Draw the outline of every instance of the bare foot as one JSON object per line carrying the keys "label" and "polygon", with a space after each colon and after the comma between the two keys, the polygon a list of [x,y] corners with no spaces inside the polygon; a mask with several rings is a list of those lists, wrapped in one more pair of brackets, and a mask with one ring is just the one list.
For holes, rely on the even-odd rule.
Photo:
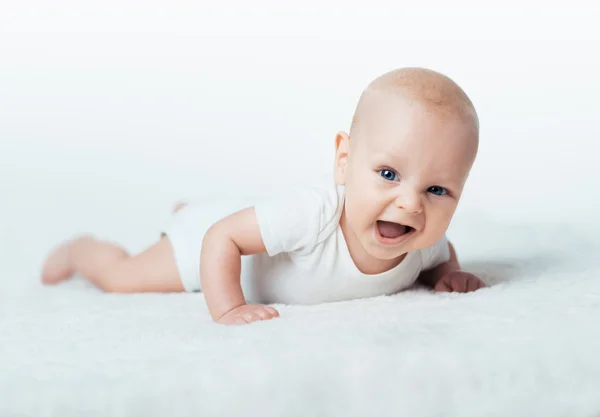
{"label": "bare foot", "polygon": [[173,213],[177,213],[178,212],[182,209],[188,205],[188,203],[184,202],[179,202],[174,206],[173,211]]}
{"label": "bare foot", "polygon": [[77,239],[68,241],[54,248],[47,257],[42,270],[42,282],[45,284],[56,284],[71,277],[74,273],[74,269],[71,265],[69,253],[70,253],[70,249],[75,241],[84,238],[90,238],[88,237],[83,237]]}

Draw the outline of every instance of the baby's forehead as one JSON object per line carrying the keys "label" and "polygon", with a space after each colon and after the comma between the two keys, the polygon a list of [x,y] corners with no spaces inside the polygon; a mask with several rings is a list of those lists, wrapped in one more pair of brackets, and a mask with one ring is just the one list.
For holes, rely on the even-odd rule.
{"label": "baby's forehead", "polygon": [[426,182],[434,182],[459,187],[467,177],[475,158],[476,148],[471,147],[467,142],[453,144],[449,141],[435,139],[431,141],[418,137],[408,137],[397,140],[391,139],[365,141],[365,146],[357,150],[368,164],[379,168],[384,166],[396,170],[401,175],[416,178]]}
{"label": "baby's forehead", "polygon": [[471,117],[444,109],[434,108],[423,102],[388,95],[378,99],[365,110],[360,120],[355,127],[355,137],[361,141],[365,140],[375,145],[395,147],[404,147],[410,144],[416,146],[426,143],[430,145],[440,142],[450,142],[454,144],[464,141],[471,142],[478,137],[478,128]]}
{"label": "baby's forehead", "polygon": [[477,152],[477,130],[469,123],[456,118],[442,118],[426,110],[419,108],[405,108],[392,112],[378,112],[375,118],[365,123],[365,127],[357,131],[355,137],[359,152],[365,152],[378,163],[388,163],[397,166],[412,167],[419,170],[431,169],[452,175],[456,174],[462,176],[466,173],[464,167],[470,167]]}
{"label": "baby's forehead", "polygon": [[373,91],[371,100],[365,101],[366,106],[364,112],[378,115],[385,119],[394,118],[401,118],[406,112],[414,119],[418,118],[423,120],[450,123],[456,122],[469,123],[478,126],[476,115],[473,109],[459,97],[452,97],[438,93],[434,94],[421,91],[404,91],[399,92],[387,90]]}

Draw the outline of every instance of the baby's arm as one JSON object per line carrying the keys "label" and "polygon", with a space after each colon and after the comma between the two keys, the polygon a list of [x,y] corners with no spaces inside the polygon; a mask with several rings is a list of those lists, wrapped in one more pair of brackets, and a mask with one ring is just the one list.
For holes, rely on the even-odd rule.
{"label": "baby's arm", "polygon": [[200,262],[201,285],[211,317],[216,321],[223,324],[244,324],[259,320],[267,320],[278,316],[278,312],[273,308],[260,305],[248,305],[243,294],[240,281],[241,267],[241,256],[266,252],[254,208],[250,207],[233,214],[214,224],[207,232],[203,240]]}
{"label": "baby's arm", "polygon": [[437,291],[446,292],[468,292],[477,290],[486,286],[484,282],[476,276],[465,271],[461,271],[454,247],[449,241],[448,243],[450,258],[448,261],[444,262],[429,270],[422,271],[418,279],[426,285],[433,288]]}

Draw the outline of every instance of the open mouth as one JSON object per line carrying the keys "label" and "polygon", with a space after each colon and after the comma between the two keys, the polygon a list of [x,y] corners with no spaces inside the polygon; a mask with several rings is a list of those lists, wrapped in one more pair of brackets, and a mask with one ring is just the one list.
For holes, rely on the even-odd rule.
{"label": "open mouth", "polygon": [[398,244],[404,241],[416,230],[410,226],[404,225],[397,223],[380,220],[376,222],[375,232],[377,239],[382,243],[388,245],[393,245]]}

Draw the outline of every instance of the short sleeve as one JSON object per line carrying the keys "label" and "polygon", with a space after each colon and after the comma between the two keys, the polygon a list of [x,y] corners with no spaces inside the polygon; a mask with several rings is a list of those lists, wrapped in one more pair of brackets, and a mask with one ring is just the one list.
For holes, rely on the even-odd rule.
{"label": "short sleeve", "polygon": [[300,251],[310,248],[315,245],[328,211],[328,194],[326,190],[310,187],[296,189],[266,200],[255,205],[255,210],[261,235],[263,239],[268,255],[273,256],[279,253]]}
{"label": "short sleeve", "polygon": [[431,246],[422,250],[421,252],[422,256],[422,270],[428,270],[433,268],[449,260],[450,258],[450,254],[449,243],[446,235],[445,235]]}

